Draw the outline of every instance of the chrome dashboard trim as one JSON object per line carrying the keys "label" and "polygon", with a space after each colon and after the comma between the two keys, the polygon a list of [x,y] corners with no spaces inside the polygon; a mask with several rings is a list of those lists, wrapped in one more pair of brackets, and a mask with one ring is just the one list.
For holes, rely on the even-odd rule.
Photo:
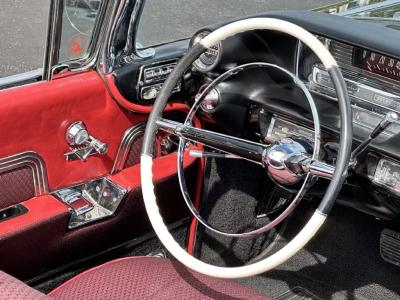
{"label": "chrome dashboard trim", "polygon": [[[379,122],[383,117],[384,119],[384,114],[389,111],[379,112],[373,111],[370,109],[364,108],[356,104],[352,103],[353,117],[353,122],[358,125],[369,130],[373,130],[376,124],[366,124],[359,121],[355,116],[359,112],[368,114],[371,117],[375,118]],[[390,138],[396,134],[400,132],[400,126],[395,124],[389,128],[380,135],[385,137],[385,139]],[[336,97],[330,93],[326,93],[321,89],[314,89],[309,86],[310,92],[317,95],[321,96],[333,101],[337,101]],[[383,142],[384,140],[379,137],[377,139],[378,142]]]}
{"label": "chrome dashboard trim", "polygon": [[111,171],[111,174],[115,174],[123,170],[126,161],[132,144],[138,137],[144,134],[145,127],[145,123],[143,122],[142,122],[126,130],[122,138],[116,157],[114,161],[113,167]]}
{"label": "chrome dashboard trim", "polygon": [[35,191],[35,196],[39,196],[49,193],[48,187],[47,176],[45,164],[43,160],[40,155],[33,151],[28,151],[5,157],[0,159],[0,173],[6,172],[20,167],[27,167],[31,168]]}
{"label": "chrome dashboard trim", "polygon": [[[301,130],[305,131],[310,135],[314,135],[314,133],[313,129],[306,126],[300,125],[281,117],[275,116],[275,115],[271,117],[271,120],[267,131],[265,136],[265,140],[271,143],[277,142],[272,137],[277,122],[283,124],[281,123],[286,123],[287,125],[299,128],[301,128]],[[315,138],[310,138],[306,136],[299,133],[298,132],[299,136],[296,137],[300,137],[311,141]],[[289,134],[284,137],[290,137],[290,132],[287,133]]]}
{"label": "chrome dashboard trim", "polygon": [[[396,91],[400,94],[400,89],[399,82],[389,77],[386,77],[382,75],[370,72],[366,70],[353,65],[353,58],[354,46],[337,41],[325,38],[322,39],[329,50],[337,61],[341,69],[345,76],[350,76],[359,79],[361,78],[363,83],[387,91]],[[362,49],[362,47],[358,47]]]}
{"label": "chrome dashboard trim", "polygon": [[[400,113],[400,96],[374,87],[366,84],[361,80],[358,81],[344,72],[345,81],[348,88],[349,96],[358,103],[367,102],[372,105],[380,107],[386,109],[393,110]],[[328,73],[322,66],[318,65],[319,66],[314,66],[311,78],[309,79],[308,86],[312,91],[317,91],[322,88],[328,95],[335,97],[335,92]],[[385,101],[395,101],[397,107],[391,107],[390,104],[385,105],[377,103],[376,100]]]}

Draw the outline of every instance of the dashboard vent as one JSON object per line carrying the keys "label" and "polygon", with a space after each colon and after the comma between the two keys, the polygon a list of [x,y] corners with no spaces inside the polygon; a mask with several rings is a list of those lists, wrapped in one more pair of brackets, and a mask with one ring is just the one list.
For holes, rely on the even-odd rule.
{"label": "dashboard vent", "polygon": [[340,66],[344,67],[353,65],[352,64],[353,50],[354,47],[337,41],[331,40],[329,45],[329,49],[332,54]]}

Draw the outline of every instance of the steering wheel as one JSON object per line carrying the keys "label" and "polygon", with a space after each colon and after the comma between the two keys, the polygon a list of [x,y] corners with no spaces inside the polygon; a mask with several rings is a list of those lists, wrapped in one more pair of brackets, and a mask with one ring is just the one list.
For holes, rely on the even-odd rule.
{"label": "steering wheel", "polygon": [[[191,48],[179,62],[164,84],[155,102],[146,127],[141,157],[141,178],[143,198],[149,219],[159,239],[170,253],[179,261],[195,271],[211,276],[223,278],[240,278],[261,274],[281,264],[298,252],[316,233],[325,221],[346,178],[350,157],[352,141],[352,115],[346,87],[342,74],[335,60],[330,53],[315,36],[295,24],[283,20],[268,18],[250,18],[225,25],[209,34]],[[293,139],[284,139],[272,145],[266,145],[223,134],[197,128],[191,126],[191,120],[201,100],[214,86],[234,73],[229,71],[223,74],[207,87],[196,101],[189,113],[184,123],[163,119],[162,114],[175,86],[184,73],[201,54],[213,45],[233,35],[250,30],[273,30],[288,34],[298,39],[310,48],[319,58],[329,74],[337,95],[341,120],[339,149],[335,167],[331,166],[319,160],[320,128],[318,113],[311,95],[300,79],[283,68],[268,63],[256,63],[239,66],[240,70],[253,67],[265,67],[278,69],[291,77],[296,85],[301,88],[309,103],[314,121],[314,146],[312,156],[308,153],[303,144]],[[287,217],[297,204],[306,190],[313,176],[318,176],[331,179],[328,188],[317,209],[302,230],[284,247],[272,255],[252,264],[238,267],[220,267],[205,263],[189,254],[177,243],[169,232],[160,214],[154,191],[152,169],[154,143],[158,129],[166,130],[181,138],[178,154],[178,173],[182,182],[181,162],[186,140],[193,141],[256,163],[263,165],[271,177],[279,182],[292,183],[304,180],[303,184],[294,200],[283,213],[267,225],[252,232],[240,234],[221,232],[209,225],[201,218],[191,203],[183,181],[181,186],[184,197],[192,213],[206,227],[221,234],[237,237],[251,236],[267,231]]]}

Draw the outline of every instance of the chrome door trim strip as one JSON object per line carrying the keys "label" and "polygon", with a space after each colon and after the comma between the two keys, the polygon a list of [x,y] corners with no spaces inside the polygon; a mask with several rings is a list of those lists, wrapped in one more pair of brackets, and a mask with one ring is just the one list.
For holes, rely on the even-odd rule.
{"label": "chrome door trim strip", "polygon": [[125,164],[132,144],[140,135],[143,135],[145,128],[145,124],[146,123],[142,122],[126,130],[122,138],[114,163],[113,167],[111,171],[111,174],[115,174],[123,170]]}
{"label": "chrome door trim strip", "polygon": [[[87,49],[86,53],[83,57],[76,59],[63,62],[54,61],[54,63],[50,67],[49,81],[53,76],[55,74],[60,74],[58,78],[65,77],[60,72],[64,70],[68,70],[76,74],[82,73],[95,68],[98,61],[99,54],[104,41],[106,30],[107,25],[111,17],[110,18],[111,11],[118,1],[109,1],[103,0],[99,9],[98,15],[97,15],[89,45]],[[60,28],[59,32],[59,36],[61,36],[62,32]],[[69,76],[68,71],[65,76]],[[61,2],[65,3],[65,0]],[[65,8],[63,7],[61,11]],[[56,49],[59,50],[59,47]]]}
{"label": "chrome door trim strip", "polygon": [[49,193],[46,169],[44,161],[40,155],[33,151],[28,151],[5,157],[0,159],[0,174],[20,167],[27,167],[31,168],[35,191],[35,196],[40,196]]}
{"label": "chrome door trim strip", "polygon": [[59,50],[61,43],[61,38],[63,11],[63,0],[51,0],[48,18],[47,38],[46,43],[45,54],[43,66],[43,79],[47,81],[51,80],[52,76],[52,69],[54,65],[58,63],[59,54]]}
{"label": "chrome door trim strip", "polygon": [[19,83],[36,80],[41,78],[43,73],[43,68],[38,68],[38,69],[8,76],[0,78],[0,89],[11,87],[18,84]]}

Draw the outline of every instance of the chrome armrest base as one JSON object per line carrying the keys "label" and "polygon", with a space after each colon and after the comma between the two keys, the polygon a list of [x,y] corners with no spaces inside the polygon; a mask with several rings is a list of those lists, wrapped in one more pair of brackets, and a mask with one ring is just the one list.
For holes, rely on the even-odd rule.
{"label": "chrome armrest base", "polygon": [[121,187],[107,178],[101,178],[86,183],[62,189],[53,193],[54,196],[69,206],[71,212],[72,212],[69,223],[68,228],[73,229],[108,217],[113,216],[119,205],[126,194],[127,190]]}

